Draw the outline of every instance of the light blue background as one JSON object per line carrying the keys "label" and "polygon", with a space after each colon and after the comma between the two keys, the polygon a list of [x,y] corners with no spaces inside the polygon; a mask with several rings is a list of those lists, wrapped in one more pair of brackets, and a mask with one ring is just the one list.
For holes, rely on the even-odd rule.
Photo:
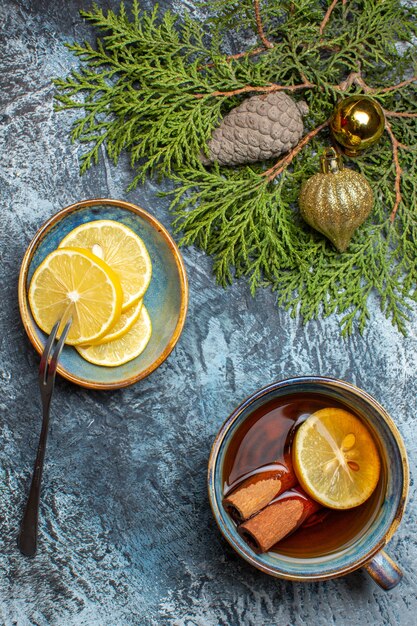
{"label": "light blue background", "polygon": [[[90,7],[90,0],[7,0],[0,5],[1,60],[0,163],[0,286],[1,292],[0,367],[0,623],[10,626],[149,626],[335,626],[415,626],[417,613],[416,470],[417,313],[413,311],[408,338],[402,337],[380,313],[378,302],[371,300],[371,320],[362,338],[358,334],[342,341],[335,317],[303,325],[276,308],[274,294],[261,290],[253,300],[244,281],[225,291],[213,282],[210,259],[196,249],[183,250],[190,281],[190,309],[184,332],[171,357],[151,377],[131,388],[115,392],[91,392],[58,379],[52,410],[52,427],[47,454],[41,510],[39,554],[33,562],[22,558],[16,550],[16,535],[33,464],[41,421],[37,384],[38,357],[26,337],[18,314],[17,281],[21,257],[38,227],[57,210],[81,199],[102,196],[127,199],[144,207],[170,228],[167,200],[156,196],[161,187],[152,181],[128,194],[124,191],[133,177],[125,157],[115,169],[103,153],[100,164],[81,178],[78,173],[79,144],[71,145],[68,138],[73,112],[53,113],[51,76],[64,76],[79,63],[63,45],[67,40],[90,38],[92,31],[78,16],[77,9]],[[401,586],[388,593],[382,591],[362,572],[322,584],[294,584],[267,577],[239,558],[221,537],[210,512],[206,490],[206,468],[211,444],[223,420],[243,398],[270,381],[303,374],[331,375],[351,381],[375,396],[393,416],[407,444],[412,474],[411,498],[402,526],[389,545],[389,553],[402,563],[406,576]],[[177,11],[186,5],[198,16],[191,1],[160,3]],[[102,7],[117,6],[116,0],[99,0]]]}

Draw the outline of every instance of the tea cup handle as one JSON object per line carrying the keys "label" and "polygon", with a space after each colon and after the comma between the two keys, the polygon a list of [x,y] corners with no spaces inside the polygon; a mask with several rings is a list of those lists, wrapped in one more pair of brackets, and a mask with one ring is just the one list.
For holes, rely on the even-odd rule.
{"label": "tea cup handle", "polygon": [[386,591],[390,590],[396,586],[401,581],[403,574],[401,570],[385,551],[382,550],[376,554],[374,558],[364,565],[364,567],[367,572],[380,587]]}

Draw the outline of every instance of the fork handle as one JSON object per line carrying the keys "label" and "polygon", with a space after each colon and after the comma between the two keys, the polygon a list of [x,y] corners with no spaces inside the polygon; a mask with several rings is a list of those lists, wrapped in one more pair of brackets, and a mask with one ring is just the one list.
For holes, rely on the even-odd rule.
{"label": "fork handle", "polygon": [[41,482],[44,462],[49,422],[49,416],[44,416],[33,473],[30,489],[21,525],[17,543],[21,553],[26,556],[31,557],[35,556],[37,548],[38,520],[40,498]]}

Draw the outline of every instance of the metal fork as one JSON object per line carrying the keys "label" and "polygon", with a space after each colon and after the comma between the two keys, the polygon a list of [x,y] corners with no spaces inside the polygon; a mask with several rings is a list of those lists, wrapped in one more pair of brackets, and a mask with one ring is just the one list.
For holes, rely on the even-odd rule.
{"label": "metal fork", "polygon": [[50,409],[51,400],[53,392],[58,360],[71,325],[72,319],[67,322],[59,339],[54,348],[54,343],[62,320],[58,320],[54,326],[45,346],[41,359],[39,369],[39,383],[43,413],[42,426],[30,489],[18,537],[18,547],[23,555],[32,557],[36,555],[37,545],[38,517],[39,509],[42,473],[49,427]]}

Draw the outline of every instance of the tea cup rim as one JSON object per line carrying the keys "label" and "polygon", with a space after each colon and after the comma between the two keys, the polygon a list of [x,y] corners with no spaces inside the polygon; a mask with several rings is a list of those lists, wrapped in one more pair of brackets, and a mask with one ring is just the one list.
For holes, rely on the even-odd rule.
{"label": "tea cup rim", "polygon": [[[229,415],[220,428],[213,443],[209,457],[207,482],[210,506],[220,532],[234,550],[249,563],[265,573],[281,579],[310,582],[327,580],[343,576],[363,567],[379,553],[390,540],[396,531],[401,521],[406,507],[409,487],[409,467],[407,453],[400,433],[395,423],[389,414],[375,398],[365,391],[352,383],[336,378],[327,376],[305,375],[277,381],[258,389],[243,400]],[[271,566],[258,559],[256,555],[249,547],[245,548],[237,542],[238,534],[230,531],[223,522],[220,510],[221,502],[219,503],[216,496],[215,472],[219,454],[221,447],[231,428],[244,412],[248,416],[248,408],[257,400],[278,389],[307,383],[312,384],[319,384],[340,389],[359,397],[372,407],[378,415],[387,425],[398,449],[401,458],[402,468],[402,491],[393,520],[381,540],[370,547],[366,554],[350,565],[322,573],[312,574],[294,574],[283,571],[277,567]]]}

